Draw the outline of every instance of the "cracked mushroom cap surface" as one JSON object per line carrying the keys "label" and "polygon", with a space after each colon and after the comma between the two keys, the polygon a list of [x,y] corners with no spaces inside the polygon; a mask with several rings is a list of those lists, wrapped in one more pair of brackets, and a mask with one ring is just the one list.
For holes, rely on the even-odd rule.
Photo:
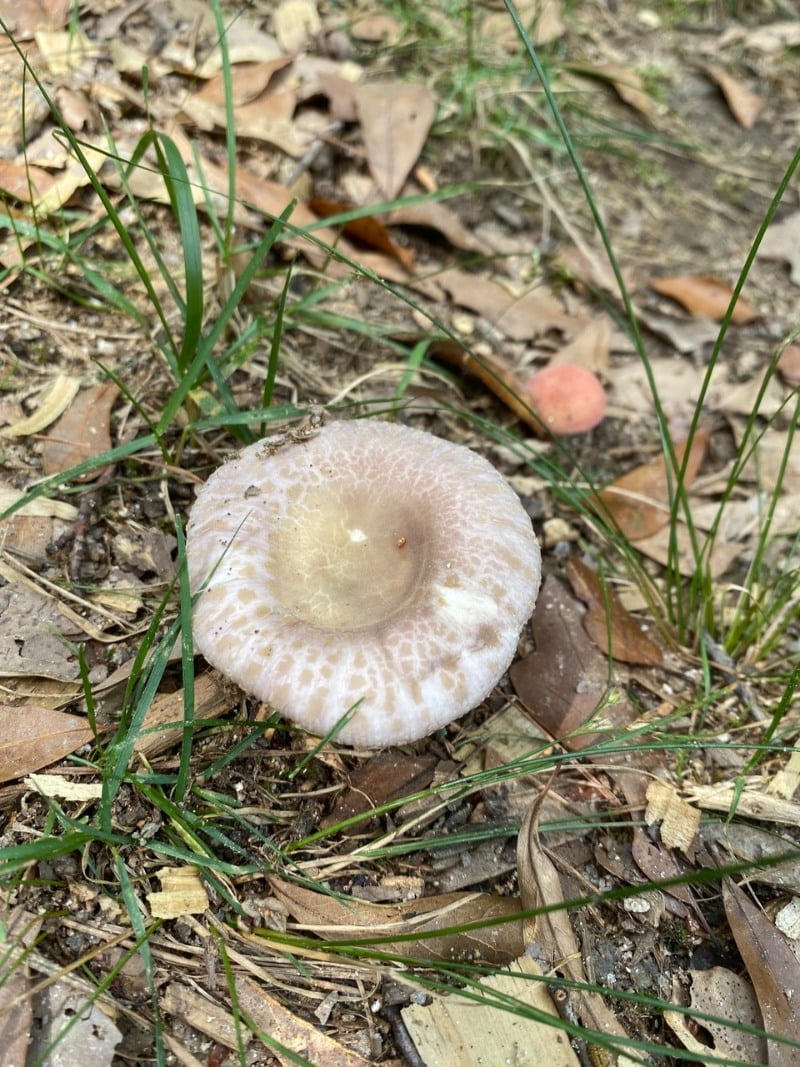
{"label": "cracked mushroom cap surface", "polygon": [[269,439],[250,446],[215,471],[198,494],[187,528],[189,584],[197,597],[192,617],[195,648],[224,675],[313,734],[326,735],[353,708],[335,739],[352,746],[383,747],[424,737],[481,703],[513,660],[522,626],[531,615],[541,579],[540,551],[528,515],[506,480],[481,455],[425,432],[380,421],[331,422],[306,440],[271,446]]}

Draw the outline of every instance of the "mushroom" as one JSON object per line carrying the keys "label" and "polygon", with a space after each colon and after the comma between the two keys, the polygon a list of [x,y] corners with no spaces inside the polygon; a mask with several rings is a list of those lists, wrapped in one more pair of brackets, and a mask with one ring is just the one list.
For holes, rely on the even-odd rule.
{"label": "mushroom", "polygon": [[585,432],[598,425],[606,413],[606,397],[602,384],[593,372],[579,364],[565,363],[551,363],[531,376],[527,381],[524,392],[531,407],[548,431],[555,435],[561,435]]}
{"label": "mushroom", "polygon": [[484,458],[466,448],[401,425],[368,420],[327,424],[312,437],[285,443],[257,442],[213,473],[197,496],[187,529],[188,574],[195,601],[192,621],[195,646],[208,662],[249,692],[313,734],[326,735],[343,722],[335,738],[350,745],[380,747],[424,737],[481,703],[513,660],[522,627],[532,612],[541,576],[540,552],[528,515],[508,483]]}

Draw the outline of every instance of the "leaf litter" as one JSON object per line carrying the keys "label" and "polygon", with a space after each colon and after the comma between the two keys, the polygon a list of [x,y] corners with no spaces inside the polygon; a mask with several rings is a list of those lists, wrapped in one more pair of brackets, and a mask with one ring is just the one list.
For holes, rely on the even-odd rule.
{"label": "leaf litter", "polygon": [[[195,681],[196,781],[241,800],[241,820],[227,856],[260,860],[218,886],[241,906],[236,928],[216,928],[213,912],[177,917],[169,944],[153,935],[153,951],[179,973],[160,1006],[226,1050],[239,1040],[217,973],[196,993],[195,957],[213,934],[225,939],[240,1005],[288,1048],[328,1062],[374,1062],[401,1040],[388,1015],[374,1020],[363,983],[378,981],[369,965],[325,952],[325,941],[387,932],[381,948],[428,958],[509,961],[510,996],[523,996],[532,952],[553,992],[545,1010],[568,1010],[580,1025],[623,1037],[642,1025],[587,981],[598,965],[674,1005],[702,1006],[709,974],[680,949],[688,981],[646,970],[647,948],[618,970],[620,945],[651,944],[663,916],[678,907],[695,943],[703,941],[703,903],[690,884],[647,897],[640,879],[690,875],[711,843],[755,863],[767,847],[755,822],[797,826],[796,806],[747,779],[735,823],[723,822],[737,795],[701,780],[653,799],[652,778],[669,767],[628,742],[674,715],[684,691],[645,614],[632,615],[608,582],[573,554],[564,568],[573,590],[550,574],[510,678],[528,718],[509,716],[506,690],[489,698],[486,743],[480,720],[416,753],[388,753],[371,762],[323,754],[271,724],[266,709],[246,709],[260,733],[248,746],[238,696],[205,671]],[[228,44],[237,114],[236,225],[251,238],[292,203],[295,234],[282,238],[273,267],[297,256],[304,285],[316,270],[341,281],[332,308],[346,318],[390,319],[393,335],[432,341],[406,395],[409,413],[426,404],[439,431],[484,446],[448,415],[454,401],[512,428],[532,455],[549,455],[517,390],[531,371],[551,362],[580,363],[604,377],[611,416],[575,453],[605,488],[600,495],[641,557],[666,563],[669,478],[655,451],[651,403],[629,343],[599,311],[592,287],[617,295],[592,241],[572,226],[570,192],[543,177],[541,213],[507,184],[490,209],[507,226],[522,217],[524,255],[508,255],[476,222],[468,197],[424,199],[443,182],[464,179],[464,158],[440,158],[435,122],[449,106],[433,82],[394,76],[352,42],[396,42],[404,31],[389,15],[365,14],[343,27],[309,2],[289,0],[264,19],[249,11],[230,24]],[[191,444],[185,470],[170,469],[152,452],[140,469],[101,467],[72,497],[57,489],[3,522],[5,595],[5,781],[13,786],[38,769],[72,770],[65,757],[95,742],[79,693],[78,646],[84,651],[103,730],[114,727],[140,634],[174,575],[171,510],[185,511],[198,470],[219,458]],[[221,52],[208,5],[175,0],[167,25],[139,4],[120,22],[119,12],[89,13],[77,34],[65,29],[68,4],[19,4],[6,14],[23,39],[37,42],[28,54],[113,196],[122,186],[97,130],[107,125],[121,158],[130,156],[144,128],[143,66],[159,89],[150,95],[151,119],[172,136],[190,173],[199,210],[224,209],[229,177],[219,146],[226,125]],[[644,206],[608,174],[607,205],[654,354],[652,362],[677,429],[699,395],[709,350],[733,292],[725,281],[742,250],[726,243],[703,183],[692,188],[686,169],[681,204],[702,209],[703,225],[680,209],[666,219],[652,189]],[[13,495],[144,430],[142,415],[96,374],[93,347],[61,331],[54,359],[32,360],[6,393],[4,480]],[[794,215],[770,227],[747,296],[735,308],[738,336],[708,391],[702,427],[688,447],[675,429],[692,516],[718,498],[761,380],[748,343],[765,359],[794,321],[783,285],[795,282]],[[12,102],[2,141],[15,149],[0,171],[10,223],[95,204],[85,173],[55,142],[35,88],[23,138],[17,61],[6,65]],[[719,1002],[733,1021],[751,1019],[751,988],[769,1028],[791,1035],[793,1005],[769,990],[796,977],[769,920],[750,911],[727,884],[728,921],[751,985],[718,975]],[[388,373],[368,346],[331,357],[301,329],[286,331],[279,397],[326,400],[347,390],[365,404],[384,394]],[[538,775],[528,775],[519,802],[501,788],[474,789],[439,804],[434,791],[458,783],[466,765],[457,757],[470,732],[479,774],[504,751],[503,728],[527,760],[532,746],[588,754],[559,772],[547,786],[580,827],[560,834],[535,827],[546,790]],[[742,48],[754,66],[792,44],[791,23],[775,23],[722,36],[715,78],[735,119],[756,139],[775,129],[769,97],[730,78],[725,48]],[[622,17],[613,50],[580,63],[622,97],[626,119],[678,133],[651,94]],[[132,749],[144,772],[173,773],[190,693],[169,670]],[[17,353],[45,344],[35,311],[58,323],[65,317],[23,273],[35,241],[20,232],[1,252],[14,284],[34,296],[11,332]],[[775,480],[789,441],[782,386],[760,413],[774,422],[736,487],[746,508]],[[133,785],[114,810],[115,830],[140,835],[130,861],[144,909],[158,871],[145,842],[163,823]],[[559,906],[583,890],[593,896],[600,876],[637,889],[608,930],[588,906],[536,924],[518,917],[520,907]],[[100,354],[157,409],[165,384],[130,338]],[[407,287],[416,309],[400,314],[350,283],[353,262]],[[600,811],[622,822],[648,805],[652,841],[633,828],[606,835],[613,849],[587,849],[587,819]],[[515,869],[502,850],[446,841],[456,832],[498,828],[517,836],[520,810],[526,815]],[[266,834],[287,844],[351,819],[351,825],[272,873]],[[328,988],[324,996],[287,969],[281,940],[289,922],[320,942],[292,949]],[[91,888],[79,881],[75,939],[112,938]],[[574,36],[557,3],[523,5],[541,43]],[[142,167],[129,183],[165,227],[169,192],[161,175]],[[487,887],[440,896],[435,891],[449,842],[464,884]],[[3,841],[26,843],[47,809],[42,790]],[[744,517],[736,540],[712,560],[714,574],[723,575],[750,549]],[[338,229],[321,224],[331,206],[364,212],[371,225]],[[253,401],[265,374],[257,359],[241,365],[236,389]],[[537,516],[592,530],[535,488]],[[726,1028],[707,1028],[714,1050],[737,1059],[747,1048]],[[797,465],[789,464],[781,530],[794,531]],[[753,882],[783,891],[793,884],[789,865],[756,871]],[[253,283],[245,308],[271,308],[277,289],[270,277]],[[57,876],[45,907],[75,912]],[[339,1007],[360,999],[370,1025],[353,1026]],[[695,839],[675,832],[696,825],[699,809],[718,813]],[[594,923],[594,951],[580,951],[576,923]],[[333,261],[301,231],[312,229],[346,259]],[[217,277],[217,254],[210,240],[203,247],[205,278]],[[594,264],[567,278],[549,267],[556,260]],[[376,845],[410,845],[387,862],[369,856]],[[648,215],[659,223],[657,247],[640,244]],[[486,34],[506,56],[519,53],[517,39]],[[91,799],[52,792],[76,816]],[[451,928],[486,916],[505,920],[480,931]],[[489,1006],[479,1025],[486,1034],[507,1014]],[[508,475],[522,484],[514,448],[502,452]],[[334,1042],[308,1017],[311,994],[318,1022],[338,1025]],[[166,1043],[186,1063],[192,1053],[171,1030]],[[676,113],[690,102],[663,73]],[[94,344],[105,340],[91,309],[84,322]],[[772,1041],[769,1063],[792,1062],[786,1047]],[[548,563],[560,573],[564,541],[556,538]],[[301,757],[314,772],[298,786],[292,775]],[[666,316],[654,292],[684,307]],[[431,338],[430,314],[453,335]],[[71,957],[49,926],[53,955]],[[744,765],[734,746],[728,777]],[[598,757],[591,749],[600,742],[619,746]],[[655,262],[661,278],[640,290]],[[402,804],[417,789],[435,798]],[[113,253],[100,231],[95,251]],[[413,874],[398,874],[410,853]]]}

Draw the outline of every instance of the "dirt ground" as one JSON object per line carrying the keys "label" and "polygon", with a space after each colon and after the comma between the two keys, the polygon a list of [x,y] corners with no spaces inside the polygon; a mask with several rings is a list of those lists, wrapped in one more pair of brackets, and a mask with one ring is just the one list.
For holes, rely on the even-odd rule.
{"label": "dirt ground", "polygon": [[[640,527],[627,557],[598,522],[593,489],[635,472],[633,522],[647,526],[660,508],[643,471],[663,450],[648,384],[593,217],[505,10],[497,5],[392,6],[248,3],[229,24],[238,105],[236,255],[225,257],[207,209],[227,188],[224,94],[213,16],[195,0],[126,4],[0,6],[67,129],[94,150],[95,186],[72,161],[41,92],[28,79],[23,127],[18,53],[3,51],[0,184],[4,191],[0,344],[0,498],[5,509],[47,479],[48,492],[3,522],[0,568],[0,896],[6,953],[0,960],[0,1033],[13,1063],[126,1064],[532,1063],[551,1056],[532,990],[543,974],[553,994],[543,1006],[575,1031],[563,1062],[800,1063],[800,1046],[762,1037],[798,1038],[800,1017],[790,994],[800,973],[800,942],[786,915],[800,893],[796,750],[800,708],[791,693],[800,657],[795,540],[800,519],[800,452],[795,442],[797,357],[800,207],[793,173],[719,352],[719,320],[798,147],[800,14],[794,3],[545,3],[536,39],[636,311],[670,433],[681,442],[703,396],[691,505],[702,532],[725,494],[730,506],[710,557],[712,616],[728,620],[759,544],[757,516],[781,475],[764,563],[788,621],[775,645],[743,641],[731,659],[717,635],[679,630],[664,604],[670,531]],[[157,426],[178,385],[162,349],[169,330],[181,334],[185,244],[153,157],[124,179],[107,156],[129,158],[149,125],[169,135],[198,186],[205,329],[210,329],[272,219],[295,197],[297,225],[400,197],[381,230],[317,230],[362,273],[297,234],[274,247],[216,344],[230,410],[260,410],[272,374],[271,331],[290,268],[270,431],[293,426],[311,404],[341,415],[387,412],[487,455],[520,494],[542,542],[546,583],[512,669],[482,706],[430,738],[379,753],[315,743],[196,659],[189,679],[178,642],[156,676],[138,658],[165,636],[178,614],[178,544],[198,486],[242,441],[211,376],[193,382],[166,428]],[[606,417],[591,431],[552,441],[521,420],[503,387],[552,362],[578,363],[598,377],[607,398]],[[379,82],[387,115],[406,109],[405,85],[424,86],[402,135],[420,143],[404,170],[352,85]],[[529,976],[514,1017],[485,985],[469,1022],[452,1022],[445,992],[509,971]],[[97,192],[105,190],[153,280],[147,294]],[[749,424],[764,432],[758,454],[725,489]],[[182,729],[188,688],[194,692],[194,731]],[[527,1014],[520,1052],[507,1027]],[[46,1047],[77,1016],[54,1059]],[[785,346],[779,374],[764,374]],[[569,661],[557,671],[545,649]],[[89,471],[58,481],[82,461]]]}

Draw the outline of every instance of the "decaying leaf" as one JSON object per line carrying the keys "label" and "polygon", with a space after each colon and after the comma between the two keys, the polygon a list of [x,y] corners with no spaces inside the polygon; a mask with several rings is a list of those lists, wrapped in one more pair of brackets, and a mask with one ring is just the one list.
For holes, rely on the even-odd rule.
{"label": "decaying leaf", "polygon": [[722,884],[722,897],[728,922],[754,988],[762,1016],[764,1029],[771,1034],[789,1039],[795,1043],[793,1048],[771,1038],[767,1038],[767,1061],[770,1067],[796,1067],[800,1062],[800,1048],[797,1043],[800,1032],[800,1006],[797,995],[800,985],[800,963],[786,938],[757,906],[731,879],[726,877]]}
{"label": "decaying leaf", "polygon": [[172,981],[163,991],[160,1004],[163,1011],[178,1018],[186,1025],[196,1029],[227,1049],[236,1049],[241,1039],[247,1046],[249,1035],[231,1014],[207,996],[178,981]]}
{"label": "decaying leaf", "polygon": [[[665,459],[662,456],[625,474],[597,495],[599,509],[610,516],[624,535],[634,541],[654,534],[668,524],[670,519],[669,494],[670,487],[675,488],[675,475],[668,479]],[[688,489],[694,481],[706,452],[710,436],[709,430],[700,426],[692,439],[687,459],[688,440],[675,443],[675,451],[678,464],[685,464],[684,488]]]}
{"label": "decaying leaf", "polygon": [[[384,224],[376,217],[365,216],[342,223],[342,230],[354,243],[382,252],[394,259],[410,272],[413,268],[414,262],[413,251],[397,244]],[[328,218],[351,211],[354,205],[317,197],[309,200],[309,207],[321,218]]]}
{"label": "decaying leaf", "polygon": [[662,650],[645,629],[624,607],[612,589],[604,587],[598,574],[581,561],[578,557],[572,556],[568,562],[566,571],[574,592],[588,607],[583,620],[584,628],[601,651],[624,663],[657,666],[663,661]]}
{"label": "decaying leaf", "polygon": [[[350,775],[349,788],[338,799],[332,811],[321,823],[326,828],[391,801],[426,789],[433,779],[437,758],[433,753],[407,754],[392,750],[380,752],[362,764]],[[360,823],[360,828],[363,833],[364,824]]]}
{"label": "decaying leaf", "polygon": [[[648,284],[653,290],[678,302],[693,315],[718,321],[724,317],[728,309],[734,287],[713,277],[702,275],[681,275],[683,276],[652,278]],[[731,322],[740,325],[748,324],[758,318],[758,312],[749,300],[740,294],[731,316]]]}
{"label": "decaying leaf", "polygon": [[[48,433],[42,448],[42,464],[44,472],[49,475],[64,471],[111,449],[110,417],[112,409],[119,395],[119,387],[114,383],[109,381],[81,390]],[[102,472],[103,468],[98,468],[82,476],[79,480],[84,481],[96,479]]]}
{"label": "decaying leaf", "polygon": [[81,382],[76,378],[61,374],[54,378],[49,387],[42,397],[36,410],[28,417],[0,430],[0,434],[11,437],[26,436],[39,432],[56,420],[67,408],[78,391]]}
{"label": "decaying leaf", "polygon": [[575,325],[558,297],[545,285],[536,285],[517,295],[513,294],[501,282],[457,268],[442,271],[436,278],[456,303],[484,316],[508,337],[517,341],[532,340],[552,330],[565,332]]}
{"label": "decaying leaf", "polygon": [[484,356],[479,359],[473,356],[464,348],[450,338],[434,341],[429,348],[429,356],[453,366],[477,379],[493,393],[523,422],[537,434],[546,434],[546,430],[524,399],[524,389],[516,374],[499,356]]}
{"label": "decaying leaf", "polygon": [[764,101],[738,79],[721,68],[714,66],[708,66],[706,70],[709,76],[717,85],[720,89],[731,113],[738,123],[745,129],[751,129],[754,125],[764,106]]}
{"label": "decaying leaf", "polygon": [[77,749],[93,740],[94,735],[85,718],[29,704],[17,706],[0,703],[0,783],[17,779],[56,762]]}
{"label": "decaying leaf", "polygon": [[607,63],[588,67],[581,67],[578,72],[583,75],[609,83],[623,102],[645,116],[650,117],[653,111],[653,99],[646,90],[643,78],[636,70],[616,63]]}
{"label": "decaying leaf", "polygon": [[391,81],[376,81],[357,86],[356,103],[370,170],[383,195],[391,201],[399,194],[425,143],[436,112],[436,99],[425,85]]}
{"label": "decaying leaf", "polygon": [[[302,928],[325,939],[387,938],[371,947],[390,954],[433,960],[451,960],[478,957],[487,963],[505,964],[523,954],[522,922],[507,921],[520,910],[516,899],[477,892],[442,894],[396,904],[377,904],[310,890],[272,876],[269,880],[274,894]],[[485,922],[486,926],[462,932],[437,935],[436,931],[478,921]],[[423,935],[401,941],[394,941],[395,936]],[[498,925],[491,922],[495,919],[506,919]]]}
{"label": "decaying leaf", "polygon": [[551,576],[546,576],[531,620],[536,647],[534,651],[512,665],[508,675],[520,700],[539,726],[572,750],[586,748],[630,718],[630,707],[623,698],[608,704],[608,660],[587,635],[583,625],[584,608],[561,582]]}
{"label": "decaying leaf", "polygon": [[327,1034],[323,1033],[301,1016],[292,1012],[251,978],[238,973],[235,978],[236,995],[240,1010],[258,1029],[274,1038],[279,1047],[269,1049],[280,1064],[286,1067],[294,1067],[299,1057],[307,1063],[325,1065],[329,1067],[368,1067],[371,1062],[343,1045]]}
{"label": "decaying leaf", "polygon": [[524,1059],[531,1064],[556,1064],[560,1067],[579,1067],[580,1061],[558,1026],[507,1010],[509,997],[550,1015],[556,1014],[546,983],[530,980],[529,976],[542,977],[542,969],[528,954],[512,963],[507,972],[489,976],[479,983],[485,994],[479,1002],[456,994],[435,995],[429,1005],[412,1004],[401,1011],[403,1020],[424,1063],[463,1067],[474,1064],[484,1067],[507,1067],[510,1061],[509,1050],[524,1050]]}
{"label": "decaying leaf", "polygon": [[[522,907],[525,912],[546,908],[540,915],[525,919],[525,943],[528,950],[546,973],[559,975],[571,982],[586,983],[587,979],[582,960],[582,954],[568,910],[557,907],[565,902],[558,871],[540,841],[537,824],[537,809],[534,804],[528,813],[519,833],[517,851],[519,884]],[[565,988],[562,992],[570,1001],[569,1016],[584,1027],[610,1036],[627,1037],[625,1030],[598,994],[588,990]]]}
{"label": "decaying leaf", "polygon": [[[691,1008],[711,1016],[726,1018],[743,1027],[760,1029],[762,1025],[761,1015],[752,985],[748,980],[725,967],[713,967],[706,970],[691,970]],[[766,1064],[766,1041],[756,1034],[707,1019],[687,1017],[679,1011],[665,1011],[664,1019],[685,1047],[702,1058],[707,1057],[710,1050],[715,1058],[739,1061],[750,1064]],[[698,1027],[703,1031],[705,1040],[698,1040],[697,1033]]]}
{"label": "decaying leaf", "polygon": [[787,263],[790,270],[790,280],[795,286],[800,286],[800,211],[796,211],[777,223],[773,223],[768,229],[761,246],[759,254],[765,259],[782,261]]}
{"label": "decaying leaf", "polygon": [[111,1067],[116,1046],[122,1041],[122,1034],[112,1019],[104,1013],[88,994],[86,988],[69,977],[58,979],[51,983],[41,983],[34,999],[34,1012],[40,1023],[33,1033],[33,1039],[28,1050],[28,1062],[53,1063],[53,1057],[49,1053],[57,1047],[60,1064],[90,1064],[94,1067]]}

